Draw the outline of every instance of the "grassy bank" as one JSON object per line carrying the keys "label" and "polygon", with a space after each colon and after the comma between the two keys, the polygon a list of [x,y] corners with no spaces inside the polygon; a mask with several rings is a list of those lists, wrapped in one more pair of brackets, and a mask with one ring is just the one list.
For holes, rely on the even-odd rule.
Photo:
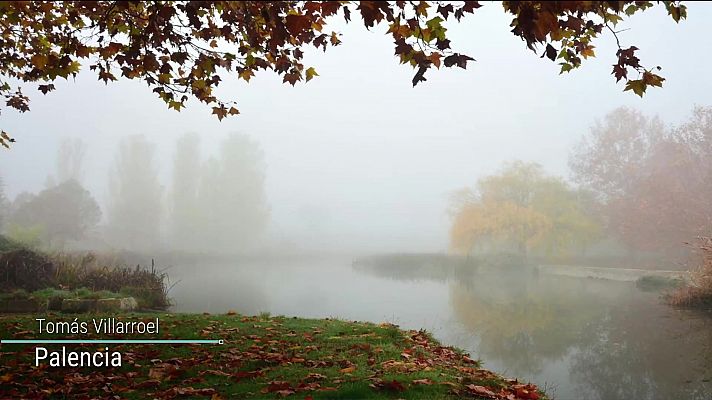
{"label": "grassy bank", "polygon": [[[216,399],[239,398],[396,398],[423,399],[446,398],[531,399],[543,398],[533,385],[520,384],[480,368],[480,364],[456,349],[442,346],[425,332],[403,331],[392,325],[276,317],[248,317],[237,315],[132,314],[120,318],[127,320],[148,320],[160,316],[160,339],[177,338],[224,339],[224,345],[109,345],[111,350],[123,353],[123,366],[115,368],[33,368],[34,345],[3,344],[0,365],[0,397],[77,398],[185,398],[202,397]],[[0,338],[38,338],[35,316],[1,315],[0,322]],[[73,321],[73,317],[57,315],[47,319]],[[85,351],[97,351],[97,345],[81,347]],[[49,351],[58,350],[61,345],[46,346]],[[81,345],[67,345],[69,350],[79,350]],[[90,334],[81,338],[99,338]],[[66,334],[63,338],[80,338]],[[96,318],[109,316],[91,315]]]}

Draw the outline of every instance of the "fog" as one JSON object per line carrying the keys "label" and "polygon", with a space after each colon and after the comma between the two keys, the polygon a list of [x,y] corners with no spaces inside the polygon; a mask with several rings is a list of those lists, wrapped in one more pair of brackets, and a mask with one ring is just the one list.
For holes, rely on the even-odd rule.
{"label": "fog", "polygon": [[707,50],[712,42],[707,30],[712,8],[689,3],[689,18],[677,25],[658,7],[624,22],[623,43],[640,47],[640,58],[649,65],[660,65],[667,80],[663,89],[649,90],[643,100],[621,89],[609,73],[615,54],[613,37],[604,34],[596,48],[597,58],[587,60],[581,69],[559,76],[558,66],[526,50],[524,43],[510,33],[507,18],[498,7],[483,7],[469,24],[451,25],[448,33],[456,49],[477,58],[466,70],[450,69],[429,73],[428,81],[411,88],[412,68],[398,64],[383,26],[369,32],[356,24],[334,24],[344,35],[343,45],[323,52],[310,49],[305,56],[308,64],[316,67],[320,77],[292,88],[270,73],[258,74],[248,85],[227,78],[220,94],[236,99],[242,115],[218,121],[206,106],[193,102],[181,113],[170,110],[141,83],[122,81],[106,86],[88,72],[80,73],[75,81],[57,83],[58,90],[46,96],[33,93],[30,113],[22,114],[4,109],[2,126],[19,140],[11,150],[0,153],[0,169],[9,199],[24,191],[37,192],[45,187],[48,175],[55,175],[57,149],[63,137],[80,137],[87,145],[81,182],[98,199],[103,212],[102,223],[108,222],[111,193],[108,180],[122,137],[139,134],[156,147],[155,168],[165,194],[170,193],[177,139],[185,133],[198,133],[204,159],[217,154],[222,141],[231,133],[248,135],[264,154],[265,194],[270,213],[264,239],[276,246],[307,250],[354,251],[446,251],[450,219],[446,211],[451,192],[498,170],[504,162],[516,159],[540,163],[548,173],[568,177],[568,154],[593,123],[618,106],[630,106],[647,115],[659,115],[667,124],[685,121],[694,106],[708,104],[710,85],[704,77],[710,60]]}
{"label": "fog", "polygon": [[236,100],[241,114],[219,121],[206,105],[191,99],[182,112],[171,111],[144,83],[123,79],[105,86],[91,71],[83,71],[73,80],[55,82],[57,90],[43,97],[30,85],[31,111],[23,114],[4,108],[1,127],[18,141],[0,152],[0,255],[1,289],[31,297],[43,291],[119,297],[130,296],[138,311],[244,316],[265,313],[300,318],[329,318],[395,323],[406,329],[426,329],[446,346],[458,346],[490,370],[539,385],[553,399],[710,399],[712,388],[712,110],[710,4],[689,3],[687,19],[676,25],[661,6],[633,16],[617,26],[622,47],[636,46],[643,66],[661,66],[664,88],[649,87],[643,99],[624,89],[611,73],[618,48],[614,37],[605,31],[595,43],[596,56],[569,73],[559,74],[560,66],[531,52],[510,30],[511,18],[497,5],[488,3],[462,24],[446,23],[453,50],[476,58],[466,67],[427,71],[427,80],[413,87],[413,68],[399,64],[385,26],[366,31],[360,21],[332,21],[344,43],[325,52],[305,48],[305,67],[315,66],[318,77],[292,87],[274,73],[260,72],[248,83],[224,75],[217,97]]}

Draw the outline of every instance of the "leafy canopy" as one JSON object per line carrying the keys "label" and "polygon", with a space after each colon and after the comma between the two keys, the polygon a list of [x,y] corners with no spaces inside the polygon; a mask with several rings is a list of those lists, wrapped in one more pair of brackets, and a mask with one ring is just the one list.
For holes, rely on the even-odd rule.
{"label": "leafy canopy", "polygon": [[709,200],[712,196],[712,108],[697,107],[686,122],[678,126],[670,126],[657,118],[649,118],[634,109],[619,108],[606,115],[602,122],[596,123],[571,155],[570,164],[576,180],[584,187],[597,195],[602,202],[608,231],[632,249],[657,252],[676,257],[683,253],[683,243],[689,243],[699,236],[709,236],[712,232],[712,208]]}
{"label": "leafy canopy", "polygon": [[539,164],[518,162],[507,164],[500,173],[481,179],[474,190],[466,189],[459,192],[454,200],[453,214],[454,218],[450,233],[452,249],[468,255],[475,247],[483,249],[504,244],[514,245],[525,256],[530,247],[549,256],[561,256],[569,251],[579,249],[594,241],[599,234],[599,226],[587,206],[588,201],[585,194],[572,189],[560,178],[545,175]]}
{"label": "leafy canopy", "polygon": [[46,244],[62,247],[67,240],[79,240],[91,229],[97,225],[101,218],[101,211],[99,205],[90,193],[76,180],[71,179],[58,185],[46,189],[35,195],[29,195],[24,199],[16,199],[16,206],[9,218],[14,227],[12,230],[15,234],[9,236],[16,237],[21,231],[23,236],[30,237],[34,235],[42,236]]}
{"label": "leafy canopy", "polygon": [[[452,50],[444,21],[459,21],[482,6],[478,1],[448,2],[408,1],[383,2],[379,1],[233,1],[68,1],[62,2],[10,1],[0,3],[0,96],[4,97],[6,106],[24,112],[29,110],[29,99],[17,82],[34,82],[43,94],[53,91],[55,79],[73,77],[85,66],[106,83],[122,78],[143,80],[169,108],[180,111],[191,97],[208,105],[219,119],[240,113],[234,101],[217,97],[215,91],[222,81],[221,73],[234,74],[247,82],[260,70],[272,70],[292,85],[319,76],[314,68],[303,63],[304,48],[312,46],[323,50],[341,43],[340,33],[327,30],[327,18],[340,15],[348,23],[355,13],[368,30],[382,23],[388,26],[387,34],[393,38],[396,57],[414,68],[413,85],[426,80],[425,73],[433,67],[465,67],[474,58]],[[512,15],[511,32],[525,41],[528,48],[560,64],[562,73],[580,67],[582,60],[595,55],[593,42],[605,29],[617,36],[614,27],[624,18],[654,6],[650,1],[571,1],[565,2],[503,1],[504,12]],[[649,86],[662,86],[663,78],[640,64],[635,46],[622,47],[618,41],[617,60],[612,72],[617,81],[625,80],[625,89],[642,96]],[[678,2],[663,1],[668,13],[676,21],[686,17],[686,8]],[[14,141],[5,131],[0,131],[0,145],[7,147]]]}

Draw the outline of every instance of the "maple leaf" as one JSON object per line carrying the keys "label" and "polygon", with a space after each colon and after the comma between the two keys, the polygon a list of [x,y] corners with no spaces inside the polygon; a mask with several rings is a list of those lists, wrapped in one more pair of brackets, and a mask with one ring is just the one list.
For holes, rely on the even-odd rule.
{"label": "maple leaf", "polygon": [[467,385],[466,386],[467,390],[472,394],[479,396],[490,398],[496,398],[497,396],[493,391],[483,386],[471,384]]}
{"label": "maple leaf", "polygon": [[311,80],[314,76],[319,76],[319,75],[313,67],[309,67],[306,71],[305,74],[306,80],[307,82]]}
{"label": "maple leaf", "polygon": [[468,56],[461,54],[456,53],[449,56],[444,59],[444,66],[449,67],[456,65],[461,68],[466,69],[467,62],[474,59]]}
{"label": "maple leaf", "polygon": [[454,9],[452,4],[448,4],[445,6],[441,5],[438,5],[437,12],[441,14],[446,21],[449,15],[449,14],[454,12]]}
{"label": "maple leaf", "polygon": [[312,24],[312,20],[309,16],[303,15],[288,15],[286,18],[286,27],[289,32],[293,35],[297,35],[311,28]]}
{"label": "maple leaf", "polygon": [[554,60],[556,59],[557,52],[555,48],[550,44],[547,44],[546,48],[544,52],[541,57],[545,56],[553,61]]}
{"label": "maple leaf", "polygon": [[297,81],[301,80],[301,76],[299,73],[293,72],[284,75],[283,82],[288,82],[293,86],[295,85]]}
{"label": "maple leaf", "polygon": [[641,97],[643,96],[646,90],[647,86],[647,84],[642,80],[644,79],[639,79],[637,80],[628,80],[625,87],[624,91],[632,90],[634,93]]}
{"label": "maple leaf", "polygon": [[622,79],[627,77],[627,71],[625,67],[619,64],[614,64],[613,66],[613,70],[612,74],[616,77],[616,82],[620,81]]}
{"label": "maple leaf", "polygon": [[212,115],[213,114],[217,115],[218,119],[221,120],[228,114],[228,110],[223,106],[219,107],[215,107],[211,108],[213,109]]}
{"label": "maple leaf", "polygon": [[662,87],[663,82],[665,79],[656,74],[653,73],[648,71],[645,71],[642,78],[643,82],[647,85],[653,86],[656,87]]}
{"label": "maple leaf", "polygon": [[405,386],[401,383],[394,379],[390,381],[384,381],[377,378],[374,383],[369,386],[375,389],[391,391],[396,392],[402,392],[406,390]]}

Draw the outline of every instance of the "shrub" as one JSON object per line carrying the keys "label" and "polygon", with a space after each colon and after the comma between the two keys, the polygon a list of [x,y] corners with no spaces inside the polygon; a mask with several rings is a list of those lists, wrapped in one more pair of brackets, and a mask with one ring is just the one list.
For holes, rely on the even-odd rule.
{"label": "shrub", "polygon": [[170,306],[167,283],[169,277],[165,273],[157,270],[152,261],[151,269],[144,269],[139,266],[131,267],[123,265],[115,258],[105,256],[101,257],[89,253],[84,255],[58,254],[53,258],[57,261],[57,284],[61,287],[71,289],[84,287],[94,291],[107,291],[132,296],[136,298],[140,308],[149,308],[164,309]]}
{"label": "shrub", "polygon": [[0,254],[0,289],[6,291],[14,289],[22,289],[31,291],[56,286],[54,281],[56,269],[54,264],[45,255],[26,249],[20,249],[6,252]]}
{"label": "shrub", "polygon": [[12,241],[6,237],[2,235],[0,235],[0,252],[4,252],[8,251],[15,250],[20,247],[18,244]]}
{"label": "shrub", "polygon": [[698,244],[698,248],[702,256],[702,261],[699,267],[690,272],[690,284],[675,291],[668,298],[669,303],[676,306],[687,307],[695,307],[699,308],[712,307],[712,238],[708,237],[699,238]]}
{"label": "shrub", "polygon": [[[141,308],[166,309],[170,304],[167,293],[167,275],[157,270],[153,264],[150,269],[144,269],[139,266],[131,267],[123,265],[115,257],[99,257],[93,254],[68,254],[58,253],[51,256],[26,249],[21,249],[0,253],[0,290],[7,292],[19,289],[47,298],[77,297],[86,298],[118,297],[118,293],[135,297]],[[66,295],[71,292],[71,296]]]}

